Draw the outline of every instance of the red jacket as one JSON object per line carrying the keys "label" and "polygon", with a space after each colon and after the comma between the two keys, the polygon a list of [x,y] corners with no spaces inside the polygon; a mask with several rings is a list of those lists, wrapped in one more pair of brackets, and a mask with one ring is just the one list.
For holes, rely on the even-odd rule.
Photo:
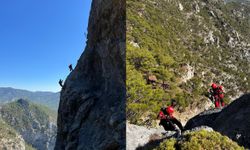
{"label": "red jacket", "polygon": [[220,99],[223,99],[224,97],[224,93],[223,89],[218,88],[217,87],[216,94]]}
{"label": "red jacket", "polygon": [[158,115],[159,118],[162,119],[166,119],[167,117],[165,116],[167,116],[171,118],[175,118],[173,116],[174,110],[175,109],[171,106],[166,107],[168,108],[161,109],[161,110]]}
{"label": "red jacket", "polygon": [[211,95],[212,96],[216,99],[220,98],[221,99],[225,98],[224,97],[224,93],[223,89],[218,88],[214,89],[215,88],[211,88],[209,91]]}

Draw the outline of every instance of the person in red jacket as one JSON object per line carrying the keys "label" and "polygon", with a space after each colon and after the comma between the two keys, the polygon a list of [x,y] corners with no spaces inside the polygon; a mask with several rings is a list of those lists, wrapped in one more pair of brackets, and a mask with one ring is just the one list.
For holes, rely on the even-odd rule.
{"label": "person in red jacket", "polygon": [[217,101],[215,103],[215,107],[217,108],[224,107],[225,103],[224,105],[224,99],[223,101],[224,95],[224,93],[223,86],[219,85],[221,86],[218,86],[216,93],[217,97]]}
{"label": "person in red jacket", "polygon": [[162,125],[166,131],[177,131],[177,132],[180,136],[181,131],[185,130],[184,129],[180,121],[179,121],[173,116],[174,110],[174,108],[176,105],[177,104],[175,100],[174,101],[172,98],[171,105],[165,108],[161,108],[160,112],[159,113],[157,118],[161,120],[160,121],[159,125]]}
{"label": "person in red jacket", "polygon": [[214,83],[212,83],[211,88],[209,90],[209,97],[215,105],[215,108],[220,108],[222,106],[223,108],[224,104],[223,100],[224,96],[224,93],[223,88],[220,84],[219,86]]}
{"label": "person in red jacket", "polygon": [[211,87],[208,91],[209,93],[209,97],[214,104],[215,102],[216,95],[217,89],[217,85],[214,83],[212,83]]}

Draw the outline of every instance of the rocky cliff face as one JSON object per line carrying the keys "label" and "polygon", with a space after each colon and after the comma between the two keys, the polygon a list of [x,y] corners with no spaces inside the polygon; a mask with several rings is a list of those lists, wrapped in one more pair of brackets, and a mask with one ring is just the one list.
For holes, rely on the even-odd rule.
{"label": "rocky cliff face", "polygon": [[59,150],[64,149],[116,149],[121,149],[125,148],[125,79],[125,0],[92,0],[92,7],[89,20],[87,45],[84,52],[80,58],[76,67],[68,77],[62,90],[61,93],[60,103],[58,113],[58,134],[55,149]]}
{"label": "rocky cliff face", "polygon": [[229,137],[233,140],[238,142],[241,145],[248,148],[250,147],[250,120],[248,119],[250,116],[250,94],[248,94],[243,96],[236,100],[227,107],[225,108],[221,111],[216,110],[218,111],[203,112],[203,113],[196,116],[188,121],[185,127],[185,129],[190,129],[198,126],[205,125],[212,127],[215,130]]}

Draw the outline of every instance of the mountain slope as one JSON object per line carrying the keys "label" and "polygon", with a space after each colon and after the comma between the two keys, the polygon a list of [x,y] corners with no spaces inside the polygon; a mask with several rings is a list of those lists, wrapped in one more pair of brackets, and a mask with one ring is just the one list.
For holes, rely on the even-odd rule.
{"label": "mountain slope", "polygon": [[25,150],[25,142],[23,138],[11,127],[7,124],[0,118],[0,149],[2,150],[6,149],[7,150]]}
{"label": "mountain slope", "polygon": [[169,104],[171,98],[177,99],[179,106],[178,110],[181,112],[187,112],[185,108],[192,109],[199,107],[204,110],[204,105],[207,100],[206,94],[211,82],[221,83],[225,88],[226,94],[225,100],[227,104],[244,93],[250,92],[250,27],[250,5],[243,3],[230,2],[226,3],[222,0],[215,0],[211,1],[203,0],[193,0],[189,1],[181,0],[127,0],[127,58],[126,62],[127,68],[127,117],[131,123],[140,124],[147,124],[147,122],[155,118],[160,108]]}
{"label": "mountain slope", "polygon": [[185,149],[189,150],[212,149],[249,149],[250,145],[250,123],[249,119],[250,115],[250,94],[246,94],[233,102],[223,109],[213,109],[205,111],[190,119],[185,126],[185,130],[182,134],[180,138],[176,138],[175,136],[171,136],[171,131],[166,131],[162,128],[146,128],[146,127],[127,124],[127,147],[129,150],[140,149],[151,149],[155,148],[160,150],[169,149]]}
{"label": "mountain slope", "polygon": [[22,98],[23,99],[28,99],[34,101],[35,103],[39,103],[50,107],[52,109],[56,110],[58,109],[59,101],[59,97],[60,93],[46,92],[32,92],[25,90],[16,89],[12,88],[8,88],[0,87],[0,104],[3,103],[9,102],[15,100]]}
{"label": "mountain slope", "polygon": [[30,144],[31,145],[38,150],[51,150],[54,148],[56,132],[56,113],[52,111],[48,108],[44,106],[35,104],[28,101],[27,100],[19,99],[19,100],[3,105],[0,109],[0,113],[1,117],[4,121],[18,132],[22,136],[26,143]]}

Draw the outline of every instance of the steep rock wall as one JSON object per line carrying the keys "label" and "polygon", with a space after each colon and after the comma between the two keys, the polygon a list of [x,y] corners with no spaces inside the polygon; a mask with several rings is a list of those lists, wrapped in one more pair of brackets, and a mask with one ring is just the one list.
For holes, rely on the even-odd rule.
{"label": "steep rock wall", "polygon": [[88,38],[87,45],[84,52],[80,58],[76,67],[68,77],[61,92],[60,103],[58,113],[58,132],[55,150],[68,149],[121,149],[125,149],[125,119],[125,96],[126,92],[125,85],[125,18],[125,0],[93,0],[92,3],[89,21],[88,32]]}

